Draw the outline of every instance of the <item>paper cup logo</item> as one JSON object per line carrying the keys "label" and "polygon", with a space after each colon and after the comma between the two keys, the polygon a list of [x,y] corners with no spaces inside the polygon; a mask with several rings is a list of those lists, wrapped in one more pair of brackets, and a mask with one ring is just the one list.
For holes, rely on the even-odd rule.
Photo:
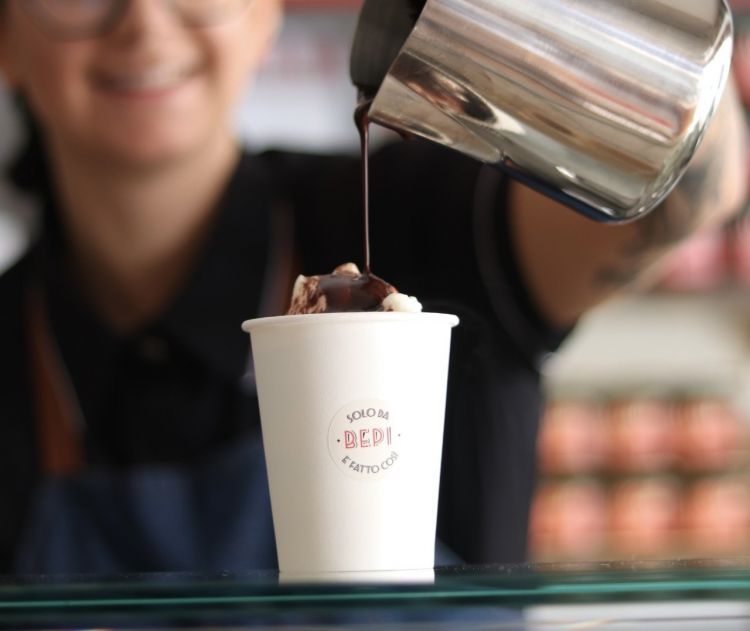
{"label": "paper cup logo", "polygon": [[339,469],[350,477],[367,480],[381,479],[397,469],[402,455],[403,437],[400,417],[391,403],[381,400],[360,400],[348,404],[336,413],[329,427],[328,440],[329,452],[334,462]]}

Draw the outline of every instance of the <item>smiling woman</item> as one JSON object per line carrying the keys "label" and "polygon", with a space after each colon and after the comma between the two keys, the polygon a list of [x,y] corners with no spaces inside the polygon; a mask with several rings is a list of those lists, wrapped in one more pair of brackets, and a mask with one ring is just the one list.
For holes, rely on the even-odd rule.
{"label": "smiling woman", "polygon": [[[37,330],[20,334],[19,358],[32,357],[37,338],[54,340],[41,354],[62,370],[48,388],[33,370],[28,385],[38,393],[66,391],[63,417],[49,419],[47,407],[27,401],[30,414],[25,421],[7,408],[13,398],[3,385],[0,392],[0,418],[30,437],[35,453],[24,452],[24,441],[16,442],[20,470],[38,461],[40,479],[65,471],[94,434],[100,434],[107,456],[86,458],[86,463],[117,461],[119,424],[111,407],[104,424],[88,406],[78,372],[70,369],[71,353],[57,351],[66,345],[59,327],[57,307],[69,308],[72,294],[112,340],[136,339],[172,304],[198,262],[219,213],[224,192],[235,171],[246,166],[230,127],[233,106],[271,47],[281,20],[281,0],[0,0],[0,72],[25,111],[32,133],[15,166],[15,179],[40,198],[45,210],[42,237],[24,260],[0,280],[0,294],[19,269],[35,269],[25,278],[23,295],[34,293],[40,300],[20,300],[23,319],[42,323]],[[16,527],[40,508],[10,501],[2,481],[10,472],[1,470],[0,481],[0,570],[10,567],[20,537]],[[53,298],[48,274],[42,270],[58,269],[72,290],[62,301]],[[253,423],[254,413],[221,424],[221,435],[236,437],[240,428]],[[166,452],[182,451],[186,443],[173,433],[165,445]],[[28,548],[31,557],[39,554],[49,536],[43,535]],[[238,323],[248,314],[242,312],[228,331],[243,339]],[[173,413],[162,408],[155,426],[162,426]],[[135,444],[155,444],[141,429]],[[272,546],[266,545],[260,559],[273,554]],[[190,443],[202,433],[189,430]],[[255,501],[264,503],[263,485]],[[132,451],[122,462],[133,463]],[[233,389],[230,398],[243,398]]]}
{"label": "smiling woman", "polygon": [[[129,327],[148,318],[162,305],[180,281],[197,245],[197,235],[209,220],[218,196],[239,155],[230,126],[230,113],[244,85],[262,61],[279,26],[280,8],[278,0],[233,0],[158,2],[151,0],[7,0],[3,9],[0,43],[0,66],[11,88],[22,97],[42,131],[68,233],[75,244],[77,264],[93,300],[117,326]],[[156,264],[160,270],[157,280],[149,270]],[[94,34],[107,25],[108,34]]]}

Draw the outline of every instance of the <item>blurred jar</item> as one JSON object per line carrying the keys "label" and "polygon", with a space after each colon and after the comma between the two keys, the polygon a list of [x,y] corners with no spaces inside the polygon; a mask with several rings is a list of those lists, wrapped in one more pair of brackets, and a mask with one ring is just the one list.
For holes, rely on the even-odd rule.
{"label": "blurred jar", "polygon": [[605,531],[607,515],[607,502],[606,495],[600,483],[592,480],[582,480],[552,481],[540,485],[532,504],[529,535],[529,550],[531,558],[538,561],[548,561],[569,559],[582,560],[599,559],[605,542]]}
{"label": "blurred jar", "polygon": [[747,428],[744,420],[731,403],[719,398],[699,398],[686,401],[680,406],[678,420],[677,449],[680,468],[687,472],[699,472],[718,471],[735,468],[747,462]]}
{"label": "blurred jar", "polygon": [[653,558],[670,556],[679,546],[678,531],[680,511],[680,487],[672,478],[657,477],[652,478],[624,480],[616,484],[611,495],[609,517],[609,535],[610,543],[615,555]]}
{"label": "blurred jar", "polygon": [[[750,109],[750,0],[729,0],[734,13],[735,39],[733,53],[732,68],[739,95],[745,106],[746,110]],[[745,216],[735,223],[731,234],[732,238],[732,264],[734,276],[737,283],[744,287],[750,286],[750,218],[748,218],[748,207],[746,206]],[[750,181],[750,172],[747,177]]]}
{"label": "blurred jar", "polygon": [[730,5],[734,14],[734,25],[735,37],[733,53],[732,68],[741,98],[746,105],[750,105],[750,2],[746,0],[730,0]]}
{"label": "blurred jar", "polygon": [[729,247],[725,231],[720,228],[695,235],[674,251],[665,262],[661,278],[661,286],[666,289],[677,291],[706,291],[715,289],[725,284],[729,275]]}
{"label": "blurred jar", "polygon": [[601,469],[608,458],[607,433],[601,407],[597,402],[579,400],[581,401],[558,401],[548,405],[542,420],[538,442],[538,461],[540,471],[545,474],[579,474],[592,472]]}
{"label": "blurred jar", "polygon": [[609,411],[609,428],[610,462],[612,471],[627,473],[651,473],[669,469],[675,463],[675,424],[674,407],[671,401],[644,398],[617,402],[612,404]]}
{"label": "blurred jar", "polygon": [[682,526],[689,553],[696,556],[738,554],[747,554],[750,549],[748,537],[750,536],[750,480],[743,476],[700,480],[691,485],[685,496],[682,512]]}
{"label": "blurred jar", "polygon": [[732,243],[731,258],[732,270],[735,283],[741,287],[750,287],[750,217],[745,216],[734,223],[731,229],[731,239]]}

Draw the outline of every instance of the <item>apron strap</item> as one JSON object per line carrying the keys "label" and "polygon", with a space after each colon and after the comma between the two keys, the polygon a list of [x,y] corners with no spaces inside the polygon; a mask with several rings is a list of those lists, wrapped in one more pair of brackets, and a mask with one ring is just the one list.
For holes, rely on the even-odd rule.
{"label": "apron strap", "polygon": [[83,470],[85,461],[82,437],[83,419],[76,395],[59,351],[56,345],[49,325],[44,297],[39,287],[31,287],[26,293],[27,331],[30,348],[30,364],[32,389],[34,400],[37,443],[43,472],[54,477],[70,475]]}

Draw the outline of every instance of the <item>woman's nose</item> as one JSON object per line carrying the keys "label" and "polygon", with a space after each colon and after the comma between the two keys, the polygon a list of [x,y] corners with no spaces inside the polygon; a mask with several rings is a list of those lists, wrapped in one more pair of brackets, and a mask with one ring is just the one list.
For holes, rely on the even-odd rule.
{"label": "woman's nose", "polygon": [[110,34],[111,38],[118,39],[122,41],[131,42],[146,37],[156,35],[162,37],[182,27],[179,17],[173,10],[168,2],[164,0],[126,0],[126,5],[118,21],[114,26]]}

